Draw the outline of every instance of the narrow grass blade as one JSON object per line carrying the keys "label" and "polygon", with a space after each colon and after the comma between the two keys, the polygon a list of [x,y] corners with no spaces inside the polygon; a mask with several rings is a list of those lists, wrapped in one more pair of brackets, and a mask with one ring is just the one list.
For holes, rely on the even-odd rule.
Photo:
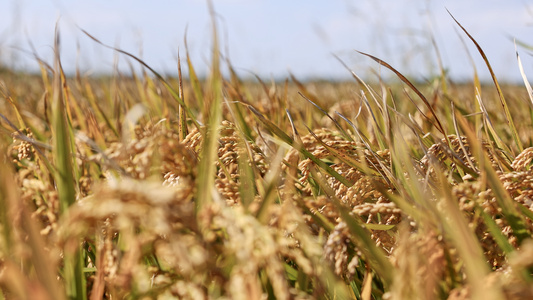
{"label": "narrow grass blade", "polygon": [[476,210],[480,213],[486,226],[487,226],[488,230],[500,248],[507,254],[511,253],[515,250],[508,240],[503,234],[500,228],[492,218],[480,207],[476,205]]}
{"label": "narrow grass blade", "polygon": [[[60,74],[59,45],[58,36],[56,36],[56,57],[54,83],[53,106],[53,123],[54,145],[53,149],[56,167],[58,171],[56,181],[61,211],[63,214],[75,201],[75,193],[72,160],[71,144],[69,131],[73,129],[67,121],[65,102],[62,96],[62,78]],[[56,32],[56,35],[60,34]]]}
{"label": "narrow grass blade", "polygon": [[533,213],[530,209],[525,206],[521,204],[519,204],[519,207],[518,207],[521,213],[526,217],[533,221]]}
{"label": "narrow grass blade", "polygon": [[203,130],[203,145],[200,154],[200,161],[198,169],[198,178],[196,184],[197,188],[196,207],[197,214],[201,210],[204,205],[212,201],[212,193],[214,188],[215,176],[215,165],[213,162],[217,160],[219,129],[222,117],[222,76],[220,70],[220,55],[218,45],[218,40],[215,15],[212,3],[208,0],[212,23],[212,28],[213,40],[211,74],[210,83],[211,93],[210,97],[206,97],[204,104],[204,115],[207,122],[206,126]]}
{"label": "narrow grass blade", "polygon": [[[179,136],[181,140],[185,139],[188,133],[187,123],[185,109],[181,104],[179,104],[178,109],[178,126]],[[185,104],[185,100],[183,88],[183,80],[181,66],[181,62],[180,57],[178,51],[178,69],[179,91],[179,96]]]}
{"label": "narrow grass blade", "polygon": [[[384,179],[391,183],[394,183],[393,175],[390,171],[388,166],[387,166],[381,162],[381,158],[374,152],[370,146],[368,139],[364,136],[362,134],[356,126],[347,118],[341,114],[337,112],[336,113],[352,127],[359,138],[366,148],[372,155],[376,160],[385,174],[381,174],[381,171],[380,174]],[[362,161],[363,165],[363,167],[365,162],[367,161]],[[360,155],[363,156],[363,154],[361,151]]]}
{"label": "narrow grass blade", "polygon": [[[364,92],[362,90],[361,92],[361,98],[373,120],[375,131],[378,134],[375,134],[375,138],[376,138],[381,149],[386,149],[387,147],[386,136],[382,130],[383,120],[385,114],[382,110],[379,115],[381,117],[379,122],[372,106],[368,100]],[[380,126],[380,120],[382,124]]]}
{"label": "narrow grass blade", "polygon": [[490,73],[493,80],[495,86],[497,90],[501,105],[505,113],[507,125],[510,127],[510,130],[518,150],[518,152],[523,152],[523,147],[521,142],[516,128],[514,123],[506,101],[500,86],[493,70],[484,52],[480,46],[477,42],[468,32],[455,18],[448,10],[448,12],[452,18],[465,33],[474,44],[482,57]]}
{"label": "narrow grass blade", "polygon": [[256,190],[256,178],[259,178],[259,172],[255,163],[249,163],[254,161],[254,156],[251,148],[247,141],[252,139],[251,134],[251,129],[245,120],[239,105],[231,104],[225,99],[224,99],[229,111],[235,120],[235,125],[237,126],[239,137],[238,145],[240,149],[239,158],[238,156],[239,178],[240,182],[239,189],[243,206],[247,209],[254,199]]}
{"label": "narrow grass blade", "polygon": [[8,94],[3,85],[0,85],[0,91],[3,97],[8,100],[14,111],[18,121],[20,130],[24,129],[27,127],[21,115],[17,106],[10,95]]}
{"label": "narrow grass blade", "polygon": [[251,125],[247,122],[245,113],[243,112],[243,105],[248,105],[243,96],[239,90],[233,86],[226,86],[226,91],[229,95],[229,99],[239,99],[231,102],[225,98],[227,107],[231,108],[232,115],[235,122],[239,127],[243,134],[246,140],[253,143],[255,142],[254,136],[252,132],[254,131]]}
{"label": "narrow grass blade", "polygon": [[[52,114],[53,128],[54,146],[53,150],[57,172],[55,178],[58,194],[61,214],[65,214],[70,206],[76,201],[75,186],[75,178],[73,172],[73,156],[71,150],[71,144],[72,128],[66,119],[67,115],[64,101],[62,97],[62,87],[61,64],[59,54],[59,33],[56,27],[55,45],[54,50],[55,54],[53,102]],[[72,253],[65,253],[65,264],[64,269],[67,292],[68,297],[72,299],[86,299],[86,289],[85,276],[83,272],[83,266],[84,264],[80,249]]]}
{"label": "narrow grass blade", "polygon": [[256,214],[256,218],[261,222],[265,224],[268,222],[267,216],[268,216],[269,207],[273,204],[275,200],[279,198],[278,195],[278,189],[281,171],[281,162],[283,158],[281,150],[279,151],[274,159],[273,164],[274,168],[270,170],[265,179],[263,187],[264,193],[262,196],[262,201],[260,206]]}
{"label": "narrow grass blade", "polygon": [[[473,171],[473,173],[468,173],[475,177],[479,175],[474,171],[476,168],[469,155],[461,138],[460,138],[458,139],[461,150],[463,153],[467,163],[469,163],[467,167],[464,162],[461,160],[459,160],[461,164],[460,165],[461,168],[466,171]],[[456,136],[460,136],[459,130],[457,122],[455,115],[455,113],[453,113],[452,116],[452,121],[456,135]],[[451,102],[451,112],[456,112],[455,111],[455,107],[453,102]]]}
{"label": "narrow grass blade", "polygon": [[516,49],[516,41],[515,43],[515,49],[517,60],[518,65],[521,76],[524,82],[524,84],[527,90],[529,99],[530,99],[530,106],[532,106],[533,108],[533,90],[530,84],[524,71],[520,57],[518,52]]}
{"label": "narrow grass blade", "polygon": [[[448,187],[448,183],[441,171],[437,171],[439,186],[442,186],[438,190],[437,195],[441,200],[443,205],[439,206],[445,213],[437,214],[446,233],[453,242],[457,249],[464,264],[467,278],[471,285],[473,299],[502,299],[501,290],[498,285],[485,286],[486,278],[490,271],[479,242],[463,217],[456,201],[451,193],[451,189]],[[439,168],[435,164],[434,168]]]}
{"label": "narrow grass blade", "polygon": [[436,124],[428,118],[427,120],[437,128],[442,134],[446,136],[446,132],[437,115],[432,106],[427,99],[408,79],[402,74],[390,65],[384,61],[376,57],[369,54],[363,52],[357,51],[359,53],[368,57],[369,57],[381,65],[385,67],[395,73],[398,77],[402,81],[413,91],[416,93],[423,102],[434,117]]}
{"label": "narrow grass blade", "polygon": [[[349,166],[358,170],[368,175],[380,175],[378,172],[372,169],[368,168],[366,164],[357,160],[353,158],[349,155],[342,152],[328,145],[319,138],[311,129],[306,126],[309,132],[315,139],[318,142],[335,157]],[[364,156],[362,159],[366,159]]]}
{"label": "narrow grass blade", "polygon": [[85,89],[86,97],[92,109],[97,115],[100,121],[103,120],[109,128],[118,139],[119,135],[119,134],[117,130],[113,125],[110,118],[107,116],[105,112],[97,101],[92,88],[88,81],[85,85]]}
{"label": "narrow grass blade", "polygon": [[382,249],[378,248],[375,243],[370,237],[368,230],[363,226],[367,225],[350,213],[350,211],[344,206],[341,203],[329,186],[320,176],[315,176],[319,184],[324,191],[337,208],[340,213],[342,219],[346,224],[351,233],[350,239],[364,255],[373,268],[383,281],[386,286],[389,286],[392,282],[394,275],[394,268],[385,255]]}
{"label": "narrow grass blade", "polygon": [[[481,99],[481,84],[479,78],[478,72],[473,58],[461,33],[456,29],[456,33],[466,53],[472,67],[474,73],[473,76],[473,84],[475,89],[474,96]],[[481,114],[482,109],[477,101],[475,107],[474,123],[474,127],[476,131],[480,128],[482,123]]]}
{"label": "narrow grass blade", "polygon": [[460,115],[455,115],[458,121],[469,142],[472,151],[476,156],[476,160],[481,164],[487,178],[488,183],[494,194],[497,202],[500,207],[505,218],[513,230],[514,235],[517,237],[518,244],[520,245],[524,239],[530,238],[531,234],[527,229],[525,221],[517,208],[516,203],[505,189],[494,169],[492,168],[491,163],[486,153],[483,151],[480,143],[475,136],[472,130],[469,126],[464,118]]}
{"label": "narrow grass blade", "polygon": [[[273,106],[278,104],[279,102],[276,98],[275,94],[271,92],[269,87],[267,85],[257,74],[253,74],[261,86],[265,94],[273,105]],[[277,114],[269,116],[269,119],[273,121],[278,123],[281,122],[282,118],[281,119],[281,114]],[[281,111],[283,110],[279,108],[277,110]]]}
{"label": "narrow grass blade", "polygon": [[81,29],[83,33],[97,43],[109,49],[111,49],[117,52],[125,55],[133,59],[139,63],[157,77],[164,85],[171,95],[179,104],[183,106],[187,114],[197,128],[200,128],[200,126],[196,120],[195,116],[190,109],[185,103],[179,96],[179,93],[174,90],[170,84],[166,81],[164,77],[157,72],[142,60],[134,55],[130,53],[120,49],[113,47],[107,45],[102,42],[91,35],[85,30]]}
{"label": "narrow grass blade", "polygon": [[362,225],[363,227],[368,229],[373,230],[387,231],[392,229],[396,227],[396,225],[377,224],[369,223],[364,223],[366,224]]}
{"label": "narrow grass blade", "polygon": [[242,204],[246,209],[254,201],[256,190],[256,180],[258,172],[256,169],[255,163],[250,164],[249,162],[253,162],[253,155],[249,146],[246,142],[242,135],[238,146],[241,148],[241,154],[238,160],[239,172],[240,178],[239,176],[240,183],[239,188]]}
{"label": "narrow grass blade", "polygon": [[370,270],[368,268],[367,270],[364,277],[364,278],[361,291],[361,300],[371,300],[372,298],[372,274]]}
{"label": "narrow grass blade", "polygon": [[[251,125],[246,120],[246,116],[243,110],[243,104],[247,105],[248,104],[245,99],[245,96],[242,95],[242,91],[239,86],[234,86],[239,83],[235,82],[232,86],[226,85],[226,91],[229,95],[228,98],[235,101],[226,101],[226,105],[231,108],[233,117],[236,123],[239,127],[247,141],[251,142],[255,142],[254,136],[252,132],[254,131]],[[236,82],[236,79],[231,80]]]}
{"label": "narrow grass blade", "polygon": [[346,186],[350,187],[354,184],[350,182],[345,178],[329,166],[324,162],[302,147],[297,146],[295,141],[291,138],[283,131],[263,116],[260,112],[256,110],[253,106],[249,105],[248,107],[258,118],[267,128],[270,131],[284,142],[291,146],[295,147],[301,154],[308,158],[316,164],[321,168],[325,170],[328,174],[334,177]]}
{"label": "narrow grass blade", "polygon": [[337,121],[330,116],[328,112],[327,112],[321,107],[310,99],[300,92],[298,92],[299,95],[309,102],[314,106],[332,121],[333,123],[345,138],[349,141],[353,141],[352,137],[345,131]]}
{"label": "narrow grass blade", "polygon": [[502,149],[508,153],[511,153],[511,151],[507,144],[503,142],[503,141],[498,134],[489,115],[481,98],[480,93],[476,93],[476,99],[479,105],[478,105],[483,117],[482,121],[486,132],[486,136],[492,139],[500,149]]}
{"label": "narrow grass blade", "polygon": [[[190,58],[187,41],[186,37],[185,36],[184,41],[186,51],[186,55],[188,70],[189,79],[192,86],[192,89],[195,97],[198,103],[198,107],[203,107],[204,103],[204,96],[202,90],[201,84],[199,80],[192,62]],[[190,114],[189,117],[191,117]]]}

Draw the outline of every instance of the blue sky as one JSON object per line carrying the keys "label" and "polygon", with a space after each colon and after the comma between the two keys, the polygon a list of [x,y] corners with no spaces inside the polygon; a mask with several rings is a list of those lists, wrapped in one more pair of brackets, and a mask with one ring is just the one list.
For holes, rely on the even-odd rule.
{"label": "blue sky", "polygon": [[[429,77],[437,72],[437,61],[430,37],[434,36],[446,67],[454,79],[471,79],[473,70],[459,36],[464,38],[482,78],[488,79],[489,75],[478,53],[448,14],[446,7],[477,40],[485,51],[500,80],[521,81],[511,36],[533,44],[533,6],[524,1],[468,0],[342,0],[319,1],[315,0],[213,0],[217,12],[223,51],[243,76],[252,72],[264,77],[285,78],[290,72],[303,79],[311,77],[334,78],[349,78],[349,74],[333,56],[337,55],[358,74],[365,75],[372,69],[386,76],[391,75],[369,59],[359,54],[355,50],[366,52],[382,58],[402,72],[419,77]],[[92,42],[78,28],[82,28],[104,42],[141,56],[155,69],[167,73],[176,73],[176,57],[178,49],[184,53],[184,37],[186,32],[191,57],[198,70],[207,70],[211,38],[209,16],[205,0],[160,0],[152,1],[130,0],[4,0],[0,6],[0,57],[7,65],[23,68],[35,68],[35,61],[24,51],[30,49],[28,41],[33,43],[40,57],[51,62],[54,29],[57,19],[61,32],[63,65],[67,71],[74,71],[77,63],[84,72],[111,72],[116,54]],[[526,73],[533,79],[533,60],[526,49],[519,49]],[[121,57],[118,66],[125,70],[128,63]]]}

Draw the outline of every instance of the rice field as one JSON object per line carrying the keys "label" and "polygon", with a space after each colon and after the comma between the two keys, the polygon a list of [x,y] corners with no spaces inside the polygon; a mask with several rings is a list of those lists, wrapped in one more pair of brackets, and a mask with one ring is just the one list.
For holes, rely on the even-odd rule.
{"label": "rice field", "polygon": [[[352,82],[301,82],[295,77],[279,82],[239,79],[230,64],[219,52],[215,30],[209,78],[198,78],[187,52],[179,61],[179,78],[163,77],[132,54],[116,49],[122,55],[145,68],[142,74],[117,73],[108,77],[67,76],[63,73],[57,40],[55,62],[39,61],[41,74],[29,74],[2,69],[0,75],[0,299],[483,299],[533,299],[533,109],[533,94],[524,74],[524,86],[500,84],[481,48],[477,47],[494,79],[481,85],[474,68],[471,83],[453,83],[443,74],[431,81],[414,82],[376,56],[359,53],[399,78],[395,83],[362,79],[354,69]],[[190,75],[182,77],[182,67]]]}

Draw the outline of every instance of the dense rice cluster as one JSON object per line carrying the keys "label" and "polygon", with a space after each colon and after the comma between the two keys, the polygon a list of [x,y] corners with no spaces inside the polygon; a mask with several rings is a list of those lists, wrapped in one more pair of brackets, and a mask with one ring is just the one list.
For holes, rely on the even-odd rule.
{"label": "dense rice cluster", "polygon": [[[199,91],[188,85],[181,95],[204,120],[183,114],[182,107],[149,76],[116,89],[116,95],[106,98],[104,89],[94,94],[91,80],[62,89],[65,112],[52,111],[46,97],[13,105],[0,124],[7,134],[0,144],[5,153],[0,176],[0,202],[6,209],[0,215],[0,290],[5,299],[61,299],[65,298],[96,299],[466,299],[493,293],[495,298],[526,299],[533,297],[532,280],[533,148],[499,147],[493,136],[468,137],[470,127],[459,127],[455,116],[449,118],[449,136],[434,127],[421,107],[391,109],[393,105],[375,99],[395,99],[388,94],[376,95],[374,90],[364,90],[374,102],[354,97],[344,84],[335,85],[335,90],[348,90],[340,99],[321,95],[332,102],[330,115],[306,103],[297,106],[289,95],[297,90],[286,84],[282,92],[262,84],[258,86],[223,80],[225,103],[219,98],[220,110],[201,111],[216,101],[209,88]],[[68,182],[73,184],[75,201],[67,209],[62,208],[61,171],[55,142],[58,132],[50,118],[65,117],[72,168]],[[211,150],[214,154],[213,173],[203,177],[200,170]],[[312,83],[295,85],[319,92],[332,89]],[[132,121],[130,112],[140,105],[146,108],[144,115]],[[331,116],[338,110],[354,123],[341,123]],[[352,116],[353,109],[365,101],[367,110]],[[209,134],[215,137],[215,149],[206,150]],[[211,114],[220,113],[221,124],[210,124]],[[83,296],[71,290],[80,280]],[[49,95],[55,87],[44,80],[44,87]],[[473,247],[470,255],[462,246],[461,241]],[[209,201],[199,198],[200,191],[207,191]],[[213,180],[210,187],[200,180],[206,177]],[[36,107],[44,107],[42,115],[31,110]],[[440,110],[433,118],[447,119]],[[23,113],[18,127],[12,122]],[[320,99],[305,90],[308,99]],[[481,269],[472,272],[473,260]],[[204,104],[197,99],[204,92]]]}

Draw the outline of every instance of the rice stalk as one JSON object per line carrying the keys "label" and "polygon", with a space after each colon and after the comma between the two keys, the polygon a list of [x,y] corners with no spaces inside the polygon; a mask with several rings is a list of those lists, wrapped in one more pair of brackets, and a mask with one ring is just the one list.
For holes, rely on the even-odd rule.
{"label": "rice stalk", "polygon": [[[61,214],[66,214],[70,206],[74,204],[76,200],[75,181],[72,159],[71,145],[72,128],[67,121],[67,114],[64,101],[62,97],[62,87],[61,64],[59,56],[59,32],[56,30],[55,45],[54,88],[52,114],[54,138],[54,146],[53,150],[56,168],[56,182],[60,206],[60,210]],[[86,288],[85,277],[83,270],[84,260],[80,249],[76,249],[70,253],[66,253],[64,272],[68,297],[72,299],[86,299]]]}
{"label": "rice stalk", "polygon": [[217,32],[216,27],[216,22],[214,10],[211,2],[209,2],[209,7],[212,20],[212,26],[213,42],[210,81],[211,93],[204,101],[203,116],[207,123],[202,133],[204,137],[204,141],[200,155],[199,175],[197,183],[198,194],[196,200],[196,206],[197,212],[200,212],[203,206],[211,202],[214,183],[214,175],[215,167],[212,162],[216,160],[218,145],[219,128],[222,116],[222,97],[221,93],[222,85],[222,81],[220,69],[220,57]]}

